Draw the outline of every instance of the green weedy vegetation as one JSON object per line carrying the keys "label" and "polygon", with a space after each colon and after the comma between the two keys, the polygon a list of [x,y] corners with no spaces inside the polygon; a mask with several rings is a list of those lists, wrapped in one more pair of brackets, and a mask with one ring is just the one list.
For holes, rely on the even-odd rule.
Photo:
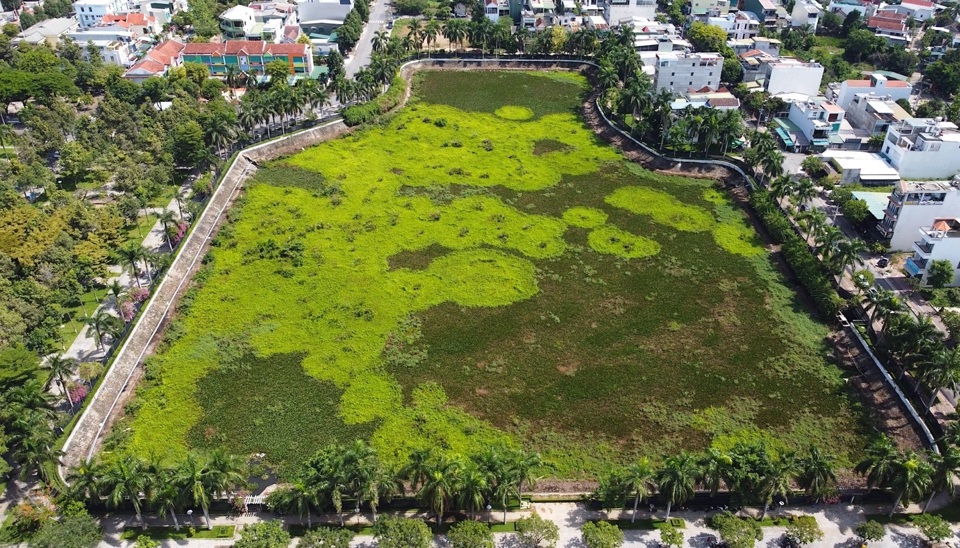
{"label": "green weedy vegetation", "polygon": [[[206,261],[203,287],[193,290],[162,351],[150,359],[146,378],[117,443],[144,456],[182,455],[192,446],[224,445],[233,453],[264,452],[275,465],[302,463],[319,445],[368,438],[386,464],[401,463],[412,450],[438,446],[463,457],[497,443],[540,451],[561,478],[589,475],[641,453],[656,455],[761,437],[776,448],[803,448],[812,442],[843,459],[861,440],[859,417],[849,404],[839,370],[823,361],[825,327],[811,318],[777,271],[740,210],[708,181],[656,175],[629,163],[585,128],[575,113],[585,84],[577,75],[439,72],[418,75],[417,100],[386,122],[260,168]],[[494,113],[509,105],[529,109],[534,116],[519,122]]]}

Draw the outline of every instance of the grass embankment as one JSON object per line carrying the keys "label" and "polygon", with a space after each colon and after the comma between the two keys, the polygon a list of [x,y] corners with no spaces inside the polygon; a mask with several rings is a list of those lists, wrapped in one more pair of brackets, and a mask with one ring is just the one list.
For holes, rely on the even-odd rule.
{"label": "grass embankment", "polygon": [[858,416],[845,396],[840,371],[824,361],[826,328],[813,320],[780,276],[741,211],[708,181],[661,176],[642,170],[597,139],[575,114],[585,88],[582,78],[571,74],[469,73],[422,73],[417,92],[420,98],[384,124],[305,151],[283,162],[263,166],[216,242],[202,288],[192,293],[162,352],[148,363],[148,381],[133,406],[132,435],[125,446],[145,455],[180,455],[190,446],[223,444],[236,453],[264,452],[274,463],[295,464],[324,444],[368,435],[384,460],[400,463],[410,450],[436,446],[464,456],[494,444],[521,445],[542,452],[561,478],[588,475],[641,453],[656,455],[762,437],[776,450],[816,444],[843,459],[861,443]]}

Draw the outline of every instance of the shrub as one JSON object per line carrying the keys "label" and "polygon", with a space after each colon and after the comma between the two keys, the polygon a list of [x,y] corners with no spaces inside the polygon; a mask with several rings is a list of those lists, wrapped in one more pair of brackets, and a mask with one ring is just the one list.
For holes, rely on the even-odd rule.
{"label": "shrub", "polygon": [[515,522],[515,526],[518,533],[518,538],[522,547],[529,548],[551,548],[555,547],[559,539],[559,529],[557,525],[550,521],[543,519],[538,514],[534,514],[529,517],[520,519]]}
{"label": "shrub", "polygon": [[458,523],[451,528],[447,536],[451,548],[493,548],[495,544],[493,535],[490,529],[487,525],[477,521],[469,520]]}
{"label": "shrub", "polygon": [[623,533],[617,526],[605,521],[598,522],[587,522],[582,528],[583,541],[587,548],[620,548],[623,544]]}
{"label": "shrub", "polygon": [[762,531],[760,525],[755,521],[741,519],[729,512],[722,512],[711,517],[709,521],[709,526],[718,531],[722,540],[731,548],[752,548],[758,540],[762,539]]}
{"label": "shrub", "polygon": [[883,539],[886,533],[883,525],[877,521],[871,520],[858,526],[856,530],[858,536],[865,542],[879,541]]}
{"label": "shrub", "polygon": [[824,534],[817,524],[816,520],[809,516],[804,516],[794,520],[787,526],[785,536],[796,544],[801,545],[811,544],[823,538]]}
{"label": "shrub", "polygon": [[922,514],[915,517],[912,522],[929,541],[934,543],[939,542],[952,535],[949,525],[942,517],[930,514]]}
{"label": "shrub", "polygon": [[684,536],[682,531],[672,526],[666,526],[661,528],[660,529],[660,540],[661,544],[670,547],[675,547],[679,548],[683,546]]}
{"label": "shrub", "polygon": [[387,91],[374,99],[366,103],[349,107],[342,112],[344,122],[348,127],[373,122],[380,116],[389,112],[401,104],[406,87],[405,81],[398,75],[393,78]]}
{"label": "shrub", "polygon": [[391,517],[383,517],[378,520],[374,527],[374,536],[377,541],[378,548],[429,548],[432,544],[432,535],[430,530],[424,522],[420,520]]}

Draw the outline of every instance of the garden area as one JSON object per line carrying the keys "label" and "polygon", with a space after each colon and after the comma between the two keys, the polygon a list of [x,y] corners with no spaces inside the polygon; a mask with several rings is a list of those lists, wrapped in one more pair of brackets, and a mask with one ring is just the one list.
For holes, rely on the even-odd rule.
{"label": "garden area", "polygon": [[234,454],[260,453],[283,474],[327,444],[367,439],[387,464],[403,464],[413,450],[432,448],[467,457],[493,445],[538,451],[549,466],[543,475],[567,479],[595,477],[611,465],[713,446],[726,450],[741,441],[763,441],[776,452],[816,445],[850,468],[871,430],[847,390],[843,372],[828,360],[827,330],[785,281],[745,215],[713,181],[664,176],[644,170],[595,137],[578,114],[587,81],[571,73],[429,72],[416,76],[413,101],[388,121],[261,167],[224,225],[156,354],[147,360],[145,378],[106,446],[160,458],[180,458],[193,448],[222,447]]}

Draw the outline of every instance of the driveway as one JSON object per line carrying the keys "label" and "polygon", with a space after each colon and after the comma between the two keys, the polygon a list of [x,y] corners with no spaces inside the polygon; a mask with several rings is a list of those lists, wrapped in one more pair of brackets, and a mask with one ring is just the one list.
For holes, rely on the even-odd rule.
{"label": "driveway", "polygon": [[360,38],[353,51],[350,57],[346,60],[345,67],[346,76],[352,77],[363,67],[369,64],[373,51],[372,41],[375,33],[384,28],[390,17],[390,9],[388,5],[388,0],[376,0],[371,9],[369,21],[365,26]]}

